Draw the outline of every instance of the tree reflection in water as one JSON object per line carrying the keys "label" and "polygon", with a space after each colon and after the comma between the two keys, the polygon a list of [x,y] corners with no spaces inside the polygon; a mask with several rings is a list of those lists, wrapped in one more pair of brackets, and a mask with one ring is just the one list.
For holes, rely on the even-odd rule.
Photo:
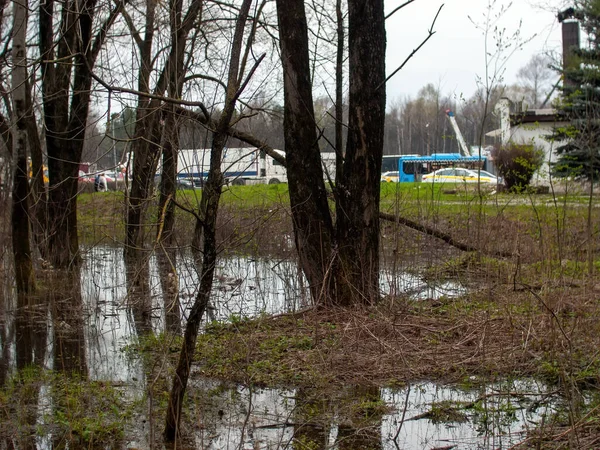
{"label": "tree reflection in water", "polygon": [[53,287],[47,291],[52,320],[54,360],[54,370],[67,374],[71,374],[86,378],[88,374],[84,333],[84,327],[83,308],[80,279],[80,272],[76,267],[68,270],[54,271],[50,276],[50,282]]}
{"label": "tree reflection in water", "polygon": [[354,386],[349,389],[346,400],[350,406],[348,413],[338,426],[337,446],[339,450],[380,450],[383,448],[382,443],[382,421],[384,414],[382,407],[382,401],[379,388],[375,386]]}
{"label": "tree reflection in water", "polygon": [[327,448],[329,439],[330,427],[329,421],[323,420],[323,418],[331,408],[330,399],[317,393],[312,389],[304,387],[297,389],[295,397],[296,406],[294,410],[294,425],[293,448],[299,450],[307,448],[318,450]]}
{"label": "tree reflection in water", "polygon": [[165,322],[165,332],[169,333],[178,334],[182,333],[179,294],[179,282],[177,268],[177,249],[163,249],[158,250],[156,254],[157,258],[158,271],[163,298]]}
{"label": "tree reflection in water", "polygon": [[140,337],[148,335],[152,332],[152,298],[150,284],[150,253],[139,253],[139,257],[125,257],[125,261],[127,284],[127,301],[128,311],[133,318],[133,322],[138,336]]}

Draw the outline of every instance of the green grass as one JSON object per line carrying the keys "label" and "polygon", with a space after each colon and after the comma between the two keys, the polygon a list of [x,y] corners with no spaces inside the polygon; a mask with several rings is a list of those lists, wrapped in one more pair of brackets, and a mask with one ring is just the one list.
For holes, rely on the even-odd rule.
{"label": "green grass", "polygon": [[[541,195],[496,193],[488,187],[479,193],[474,185],[456,184],[404,183],[381,183],[381,211],[420,221],[439,223],[444,227],[452,223],[459,228],[470,221],[489,220],[495,218],[529,222],[530,231],[541,227],[556,228],[558,221],[564,227],[575,222],[581,223],[587,212],[586,204],[588,200],[577,192],[564,196],[553,198],[551,194]],[[79,195],[78,202],[80,236],[83,242],[96,243],[107,239],[124,240],[125,205],[123,192],[83,193]],[[253,214],[258,208],[267,211],[289,207],[288,184],[272,185],[234,186],[225,187],[221,199],[221,208],[242,216],[246,212]],[[187,209],[197,211],[201,196],[201,190],[178,190],[177,201]],[[186,224],[183,229],[193,228],[194,216],[178,208],[176,212],[179,224]],[[157,220],[157,194],[149,210],[150,223]],[[593,214],[597,216],[599,211],[596,207]]]}
{"label": "green grass", "polygon": [[[111,443],[117,442],[124,436],[126,420],[131,419],[135,405],[124,391],[107,382],[89,380],[75,376],[69,376],[62,373],[28,368],[15,374],[0,390],[0,436],[11,435],[16,429],[21,434],[44,436],[51,434],[57,441],[68,442],[69,446],[91,448],[102,448]],[[36,415],[29,412],[37,410],[40,395],[50,396],[52,407],[44,410],[42,420],[35,421]]]}

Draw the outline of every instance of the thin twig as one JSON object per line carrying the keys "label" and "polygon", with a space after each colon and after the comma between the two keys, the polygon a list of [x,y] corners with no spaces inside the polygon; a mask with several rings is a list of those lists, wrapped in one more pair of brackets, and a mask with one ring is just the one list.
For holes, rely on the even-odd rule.
{"label": "thin twig", "polygon": [[402,415],[399,426],[393,440],[397,447],[397,440],[402,428],[404,422],[408,404],[409,397],[411,389],[410,383],[407,389]]}
{"label": "thin twig", "polygon": [[377,86],[375,90],[377,90],[387,83],[390,79],[404,67],[408,62],[425,44],[436,32],[432,30],[444,4],[442,4],[438,10],[434,18],[430,28],[428,31],[428,35],[421,43],[418,47],[414,49],[411,53],[398,68],[391,73],[384,81]]}
{"label": "thin twig", "polygon": [[387,15],[385,17],[386,20],[392,16],[394,14],[406,6],[410,4],[416,0],[409,0],[407,1],[393,10]]}

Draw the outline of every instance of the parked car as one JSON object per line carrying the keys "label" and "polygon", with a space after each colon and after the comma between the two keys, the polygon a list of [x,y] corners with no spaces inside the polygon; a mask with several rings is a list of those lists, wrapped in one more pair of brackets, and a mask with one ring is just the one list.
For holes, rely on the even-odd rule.
{"label": "parked car", "polygon": [[399,181],[399,172],[397,171],[388,171],[390,172],[386,172],[381,175],[381,182],[385,182],[398,183]]}
{"label": "parked car", "polygon": [[85,172],[80,170],[78,174],[78,181],[81,183],[94,183],[94,179],[95,175],[86,173]]}
{"label": "parked car", "polygon": [[481,183],[498,184],[500,180],[495,175],[483,170],[478,171],[473,169],[461,168],[444,168],[446,169],[441,169],[422,176],[422,182],[451,183],[477,183],[479,180]]}
{"label": "parked car", "polygon": [[193,189],[194,187],[193,181],[188,179],[182,178],[178,178],[176,182],[176,187],[179,189]]}

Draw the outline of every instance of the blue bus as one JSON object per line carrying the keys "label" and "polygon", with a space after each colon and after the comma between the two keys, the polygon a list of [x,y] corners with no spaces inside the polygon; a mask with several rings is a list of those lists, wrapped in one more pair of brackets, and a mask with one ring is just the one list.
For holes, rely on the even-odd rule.
{"label": "blue bus", "polygon": [[399,174],[398,182],[410,182],[421,181],[421,176],[439,169],[449,167],[462,167],[472,169],[485,169],[486,160],[486,156],[463,156],[457,153],[437,153],[429,156],[411,155],[397,156],[397,166]]}

